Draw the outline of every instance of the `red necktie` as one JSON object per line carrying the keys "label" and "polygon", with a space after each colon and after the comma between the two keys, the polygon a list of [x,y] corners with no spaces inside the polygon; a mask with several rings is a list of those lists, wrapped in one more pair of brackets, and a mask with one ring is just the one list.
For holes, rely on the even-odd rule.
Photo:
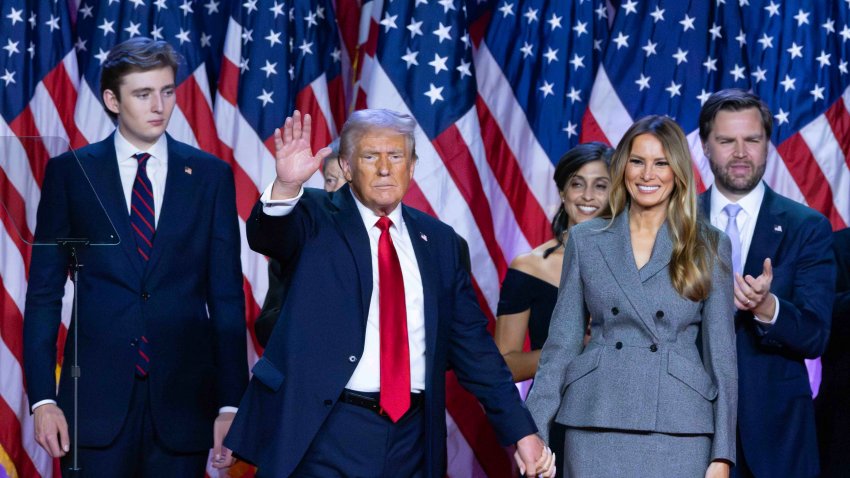
{"label": "red necktie", "polygon": [[398,421],[410,407],[410,367],[405,295],[401,266],[389,232],[392,221],[387,217],[381,217],[376,224],[381,231],[378,247],[380,334],[380,376],[381,382],[380,405],[394,423]]}

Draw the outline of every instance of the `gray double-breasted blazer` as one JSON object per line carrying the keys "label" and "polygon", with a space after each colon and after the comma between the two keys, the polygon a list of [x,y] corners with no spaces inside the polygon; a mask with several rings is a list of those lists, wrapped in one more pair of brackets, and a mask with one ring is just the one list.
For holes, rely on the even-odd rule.
{"label": "gray double-breasted blazer", "polygon": [[[735,460],[735,433],[737,402],[737,374],[730,242],[724,233],[712,228],[711,232],[719,235],[718,256],[713,259],[712,289],[708,299],[698,302],[682,297],[672,286],[668,268],[673,246],[666,221],[658,233],[650,259],[640,270],[636,267],[630,237],[628,209],[612,220],[599,218],[574,226],[567,242],[558,299],[527,405],[546,442],[552,419],[568,426],[683,434],[713,434],[711,459]],[[588,314],[592,317],[590,343],[582,347],[585,319]]]}

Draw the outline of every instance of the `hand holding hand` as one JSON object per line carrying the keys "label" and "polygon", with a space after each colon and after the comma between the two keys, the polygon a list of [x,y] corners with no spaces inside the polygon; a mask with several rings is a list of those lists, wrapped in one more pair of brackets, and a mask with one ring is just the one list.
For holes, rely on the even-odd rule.
{"label": "hand holding hand", "polygon": [[517,444],[517,450],[514,457],[521,474],[528,476],[538,476],[546,478],[550,478],[555,476],[555,459],[554,455],[551,451],[535,433],[522,438]]}
{"label": "hand holding hand", "polygon": [[282,132],[278,127],[274,133],[276,179],[272,192],[272,199],[289,199],[297,195],[303,183],[307,181],[319,168],[324,158],[330,154],[332,150],[326,146],[313,155],[310,143],[312,120],[310,114],[301,115],[300,111],[296,110],[291,117],[286,118]]}
{"label": "hand holding hand", "polygon": [[33,411],[34,419],[35,438],[38,444],[54,458],[58,458],[64,456],[70,449],[70,444],[67,421],[61,409],[56,404],[48,403],[40,406]]}
{"label": "hand holding hand", "polygon": [[229,430],[234,418],[235,413],[230,412],[225,412],[219,414],[214,423],[214,444],[212,462],[212,466],[219,469],[223,468],[227,468],[233,465],[236,461],[232,454],[231,450],[223,446],[223,441]]}

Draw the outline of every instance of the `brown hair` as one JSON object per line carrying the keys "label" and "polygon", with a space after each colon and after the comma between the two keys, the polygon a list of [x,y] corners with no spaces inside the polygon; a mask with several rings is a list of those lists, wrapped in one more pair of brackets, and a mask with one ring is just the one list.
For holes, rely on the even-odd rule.
{"label": "brown hair", "polygon": [[773,126],[773,117],[767,105],[756,95],[742,89],[731,88],[718,91],[712,94],[701,108],[699,116],[699,133],[701,140],[705,143],[713,127],[713,122],[719,111],[740,111],[752,108],[756,108],[759,112],[762,120],[762,125],[765,132],[766,138],[770,138]]}

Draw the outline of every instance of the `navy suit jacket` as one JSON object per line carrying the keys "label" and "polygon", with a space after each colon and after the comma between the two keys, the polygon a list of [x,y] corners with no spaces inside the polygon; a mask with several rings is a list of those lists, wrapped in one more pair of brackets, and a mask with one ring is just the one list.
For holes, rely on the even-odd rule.
{"label": "navy suit jacket", "polygon": [[[757,324],[751,312],[737,311],[736,325],[739,377],[738,421],[739,443],[746,462],[756,477],[815,477],[819,475],[818,454],[812,396],[804,360],[819,357],[824,352],[829,336],[836,270],[832,246],[831,225],[823,215],[814,210],[778,194],[765,185],[765,191],[743,273],[757,277],[761,274],[765,258],[771,258],[773,269],[771,292],[779,299],[779,314],[775,325],[764,327]],[[700,205],[704,214],[710,214],[710,189],[700,196]]]}
{"label": "navy suit jacket", "polygon": [[[368,234],[348,185],[333,194],[308,188],[289,216],[274,217],[263,214],[261,202],[256,205],[246,227],[250,246],[255,250],[279,260],[293,274],[281,314],[263,355],[253,369],[253,376],[225,442],[237,455],[259,466],[260,471],[268,476],[285,477],[293,472],[342,392],[363,353],[367,316],[373,284]],[[414,209],[400,205],[414,249],[423,284],[426,338],[425,447],[426,477],[442,478],[446,467],[445,376],[447,366],[452,366],[461,383],[480,399],[503,444],[513,443],[537,430],[512,381],[510,373],[486,328],[486,320],[478,305],[471,286],[470,277],[460,262],[457,236],[450,227]]]}
{"label": "navy suit jacket", "polygon": [[[82,267],[78,289],[80,385],[79,438],[80,446],[107,446],[119,433],[129,408],[139,339],[143,334],[150,340],[150,410],[162,443],[176,451],[197,451],[211,448],[213,422],[221,406],[236,406],[247,383],[247,361],[239,235],[233,178],[229,165],[210,155],[168,137],[168,168],[163,202],[150,259],[146,265],[137,252],[120,178],[112,134],[105,140],[77,150],[78,163],[70,152],[48,161],[37,218],[36,241],[48,242],[58,237],[88,237],[103,243],[117,232],[120,245],[87,247],[80,252]],[[35,246],[32,254],[24,324],[24,366],[30,403],[57,398],[54,368],[62,298],[67,274],[68,253],[57,247]],[[69,370],[73,332],[67,340],[57,401],[71,424],[72,386]]]}

